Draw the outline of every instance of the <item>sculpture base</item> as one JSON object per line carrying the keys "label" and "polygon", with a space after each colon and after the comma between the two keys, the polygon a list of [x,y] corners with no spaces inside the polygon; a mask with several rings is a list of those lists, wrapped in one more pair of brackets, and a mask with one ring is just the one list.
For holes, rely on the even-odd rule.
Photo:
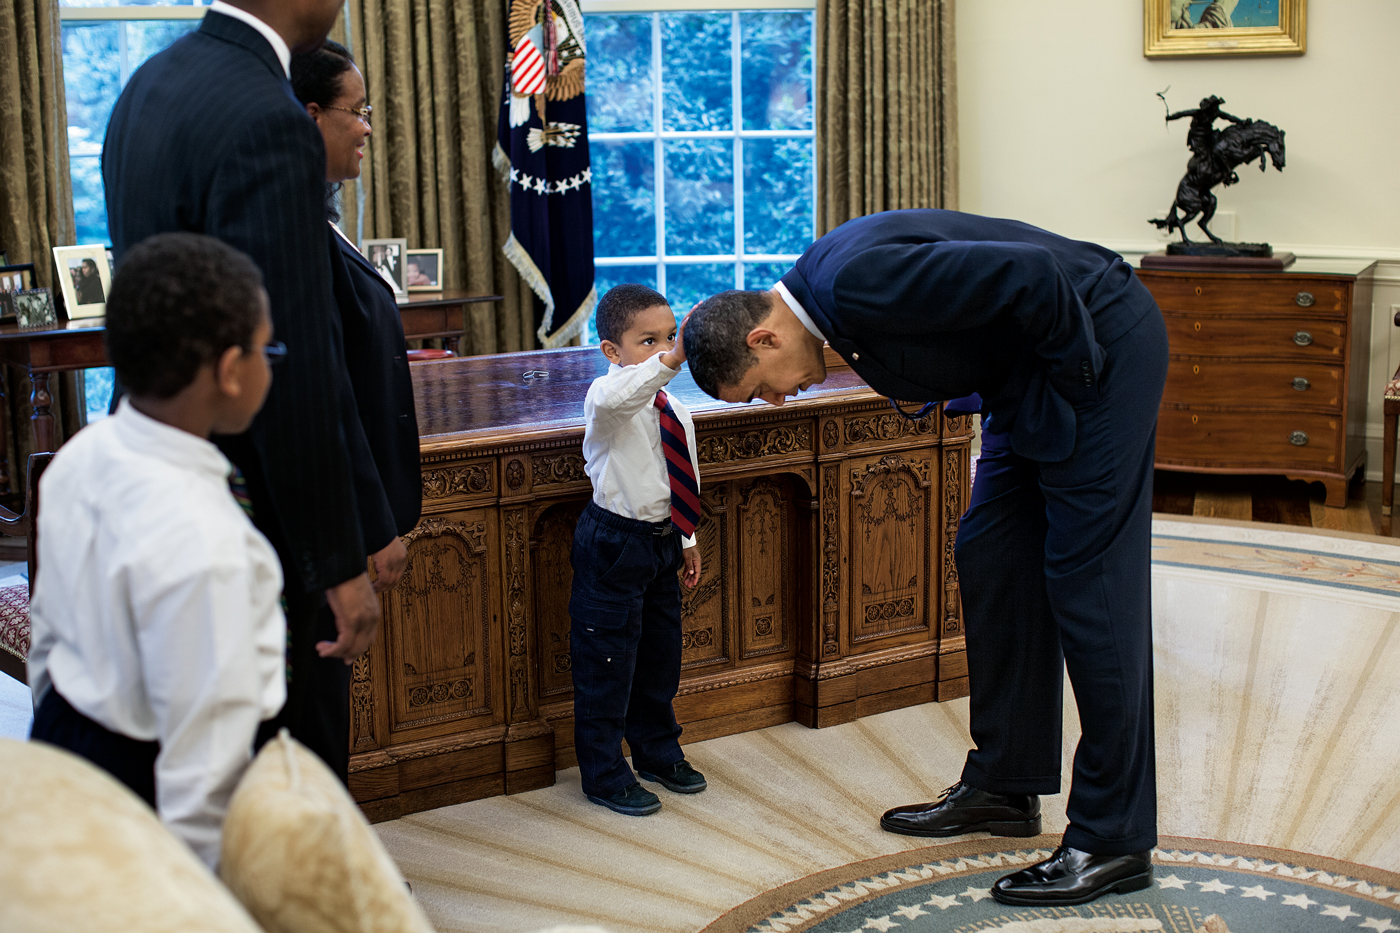
{"label": "sculpture base", "polygon": [[1266,243],[1214,243],[1192,243],[1174,242],[1167,245],[1165,254],[1173,256],[1214,257],[1236,257],[1267,258],[1273,255],[1271,246]]}
{"label": "sculpture base", "polygon": [[1174,271],[1242,272],[1273,272],[1282,271],[1294,262],[1295,256],[1290,252],[1259,256],[1210,254],[1202,255],[1174,255],[1167,251],[1159,251],[1144,255],[1140,262],[1141,268]]}

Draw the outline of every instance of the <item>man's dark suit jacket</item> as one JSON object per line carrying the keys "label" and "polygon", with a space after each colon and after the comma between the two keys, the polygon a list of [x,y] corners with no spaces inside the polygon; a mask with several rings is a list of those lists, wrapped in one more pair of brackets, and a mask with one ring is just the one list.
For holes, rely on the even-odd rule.
{"label": "man's dark suit jacket", "polygon": [[893,399],[916,402],[946,401],[979,393],[987,431],[1009,435],[1017,454],[1047,463],[1065,459],[1073,451],[1077,408],[1096,403],[1104,348],[1155,307],[1150,294],[1118,255],[1094,244],[1070,240],[1019,222],[940,210],[901,210],[860,217],[835,228],[812,245],[782,279],[835,349],[871,387]]}
{"label": "man's dark suit jacket", "polygon": [[[335,296],[340,309],[347,366],[369,454],[362,462],[357,456],[356,469],[365,539],[371,553],[412,530],[420,518],[422,493],[418,433],[413,391],[401,316],[392,288],[365,258],[346,238],[332,231],[330,247]],[[366,466],[370,475],[360,476]]]}
{"label": "man's dark suit jacket", "polygon": [[360,429],[343,419],[355,410],[344,361],[328,257],[330,231],[325,214],[325,150],[320,132],[295,97],[274,50],[257,31],[237,19],[209,12],[198,30],[149,59],[131,78],[112,112],[102,157],[110,233],[117,266],[127,250],[151,235],[186,230],[213,236],[247,253],[263,272],[276,338],[286,343],[289,355],[276,369],[267,402],[247,433],[215,440],[246,477],[256,520],[282,556],[288,594],[321,591],[365,572],[366,553],[356,501],[347,431]]}

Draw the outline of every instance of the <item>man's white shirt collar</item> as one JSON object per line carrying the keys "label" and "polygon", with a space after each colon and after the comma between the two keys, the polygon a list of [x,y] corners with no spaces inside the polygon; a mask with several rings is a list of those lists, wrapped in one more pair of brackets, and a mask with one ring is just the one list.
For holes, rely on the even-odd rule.
{"label": "man's white shirt collar", "polygon": [[810,333],[819,340],[824,342],[828,339],[821,333],[806,310],[781,281],[775,284],[774,288],[783,299],[789,308],[806,329]]}
{"label": "man's white shirt collar", "polygon": [[240,20],[258,31],[271,45],[286,75],[290,80],[290,70],[291,52],[285,40],[273,29],[253,14],[233,6],[223,0],[215,0],[207,9]]}

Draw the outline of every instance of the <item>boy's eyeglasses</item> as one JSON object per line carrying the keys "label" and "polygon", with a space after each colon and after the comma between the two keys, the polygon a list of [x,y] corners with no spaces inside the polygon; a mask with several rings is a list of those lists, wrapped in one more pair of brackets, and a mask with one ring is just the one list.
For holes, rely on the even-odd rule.
{"label": "boy's eyeglasses", "polygon": [[274,341],[262,347],[262,351],[269,365],[275,365],[282,362],[286,358],[288,351],[286,345],[280,341]]}

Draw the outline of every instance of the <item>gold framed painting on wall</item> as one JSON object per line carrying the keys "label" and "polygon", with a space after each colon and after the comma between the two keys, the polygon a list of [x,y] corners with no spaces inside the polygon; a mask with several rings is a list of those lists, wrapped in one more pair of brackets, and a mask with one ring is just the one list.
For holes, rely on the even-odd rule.
{"label": "gold framed painting on wall", "polygon": [[1306,0],[1144,0],[1144,55],[1149,58],[1267,55],[1300,55],[1306,51]]}

